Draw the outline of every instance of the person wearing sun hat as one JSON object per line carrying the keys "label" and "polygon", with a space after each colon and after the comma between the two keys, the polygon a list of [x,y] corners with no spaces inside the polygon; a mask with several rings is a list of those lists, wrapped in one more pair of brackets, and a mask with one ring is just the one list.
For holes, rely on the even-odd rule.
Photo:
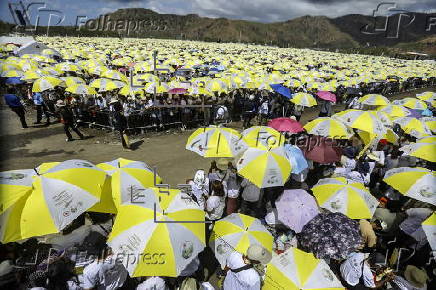
{"label": "person wearing sun hat", "polygon": [[417,267],[412,265],[408,265],[404,272],[404,277],[396,275],[392,283],[393,289],[399,289],[404,290],[402,289],[413,290],[427,290],[427,282],[429,278],[426,271]]}

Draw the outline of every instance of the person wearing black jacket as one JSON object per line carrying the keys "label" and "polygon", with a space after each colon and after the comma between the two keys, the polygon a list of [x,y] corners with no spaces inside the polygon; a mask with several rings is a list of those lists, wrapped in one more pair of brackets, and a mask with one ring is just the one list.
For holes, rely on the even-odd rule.
{"label": "person wearing black jacket", "polygon": [[62,122],[64,126],[64,130],[67,137],[66,141],[68,142],[73,141],[73,138],[69,130],[70,128],[81,138],[79,139],[84,139],[84,137],[82,133],[78,130],[74,120],[74,116],[72,111],[71,110],[65,103],[63,100],[58,100],[56,104],[58,108],[58,112],[61,117],[61,122]]}
{"label": "person wearing black jacket", "polygon": [[112,99],[110,103],[113,107],[113,117],[115,130],[119,131],[120,136],[122,145],[124,149],[126,149],[130,150],[130,145],[128,144],[126,132],[128,126],[127,122],[127,118],[124,116],[123,112],[123,108],[121,104],[118,100],[114,99]]}

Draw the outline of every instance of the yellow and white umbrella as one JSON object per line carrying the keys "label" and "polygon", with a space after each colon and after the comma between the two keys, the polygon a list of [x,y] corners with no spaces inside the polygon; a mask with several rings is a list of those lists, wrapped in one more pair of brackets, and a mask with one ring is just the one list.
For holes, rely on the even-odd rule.
{"label": "yellow and white umbrella", "polygon": [[107,71],[103,71],[100,76],[106,78],[117,80],[125,82],[128,80],[126,76],[120,72],[115,70],[105,70]]}
{"label": "yellow and white umbrella", "polygon": [[281,133],[274,129],[270,127],[264,126],[254,126],[247,129],[242,132],[243,139],[249,147],[263,149],[275,148],[283,145],[285,141],[285,137]]}
{"label": "yellow and white umbrella", "polygon": [[239,174],[250,181],[259,188],[263,188],[279,186],[283,186],[289,177],[292,168],[290,163],[286,156],[285,151],[283,147],[277,147],[268,150],[264,150],[255,148],[250,148],[245,151],[239,160],[236,165]]}
{"label": "yellow and white umbrella", "polygon": [[421,118],[421,120],[433,133],[436,133],[436,117],[425,117]]}
{"label": "yellow and white umbrella", "polygon": [[320,207],[325,208],[333,212],[339,212],[344,214],[353,219],[371,219],[379,203],[377,199],[369,193],[369,192],[362,183],[357,182],[341,177],[336,178],[329,178],[321,179],[312,189],[313,193],[317,200]]}
{"label": "yellow and white umbrella", "polygon": [[111,180],[112,196],[116,207],[118,207],[122,204],[129,203],[141,197],[146,189],[160,184],[162,180],[153,170],[150,166],[143,162],[130,160],[122,158],[119,158],[112,161],[97,164],[97,167],[105,171],[109,175],[111,176]]}
{"label": "yellow and white umbrella", "polygon": [[99,201],[102,190],[106,177],[106,173],[89,162],[84,160],[69,160],[62,162],[44,163],[36,169],[38,176],[35,176],[33,182],[33,190],[27,199],[21,215],[21,238],[27,238],[59,232],[67,226],[76,218]]}
{"label": "yellow and white umbrella", "polygon": [[32,169],[28,169],[24,170],[16,170],[0,172],[0,242],[4,244],[10,242],[22,239],[20,228],[20,216],[26,200],[32,191],[32,184],[33,180],[32,177],[37,173]]}
{"label": "yellow and white umbrella", "polygon": [[189,137],[185,148],[198,154],[204,157],[234,157],[243,152],[248,146],[239,132],[231,128],[213,127],[208,127],[206,128],[200,128],[193,132]]}
{"label": "yellow and white umbrella", "polygon": [[261,222],[260,220],[250,216],[242,214],[234,213],[216,222],[213,229],[209,242],[210,247],[214,249],[215,255],[217,259],[223,268],[226,264],[227,257],[234,251],[236,251],[242,254],[246,254],[247,249],[252,245],[256,244],[261,246],[271,253],[273,242],[273,237]]}
{"label": "yellow and white umbrella", "polygon": [[64,63],[59,63],[55,65],[55,69],[56,68],[59,70],[66,72],[77,72],[75,73],[81,72],[81,70],[78,65],[77,65],[73,63],[63,62]]}
{"label": "yellow and white umbrella", "polygon": [[71,86],[73,86],[79,84],[86,84],[85,80],[79,77],[60,77],[61,81],[62,79],[68,87]]}
{"label": "yellow and white umbrella", "polygon": [[32,92],[41,92],[47,90],[54,89],[55,87],[63,85],[63,81],[60,79],[55,77],[49,76],[43,76],[35,81],[33,84],[32,88]]}
{"label": "yellow and white umbrella", "polygon": [[316,99],[310,94],[301,92],[294,94],[290,100],[292,103],[303,106],[307,107],[311,107],[316,105],[317,103]]}
{"label": "yellow and white umbrella", "polygon": [[77,85],[69,86],[64,90],[73,94],[84,95],[90,95],[97,94],[96,90],[93,88],[84,84],[75,84]]}
{"label": "yellow and white umbrella", "polygon": [[430,129],[428,128],[426,124],[419,119],[412,117],[400,117],[402,118],[397,118],[393,120],[393,122],[399,125],[404,131],[406,133],[414,137],[419,138],[431,135],[432,134]]}
{"label": "yellow and white umbrella", "polygon": [[278,255],[279,254],[274,253],[271,261],[267,266],[266,274],[262,290],[300,290],[305,289],[318,290],[336,290],[345,289],[334,273],[331,270],[327,263],[322,259],[317,259],[312,253],[308,253],[293,247]]}
{"label": "yellow and white umbrella", "polygon": [[381,106],[377,108],[377,111],[386,113],[388,116],[393,118],[398,117],[405,117],[409,115],[410,113],[410,111],[403,106],[399,105],[389,105],[385,106]]}
{"label": "yellow and white umbrella", "polygon": [[408,97],[400,100],[393,101],[393,104],[396,104],[404,106],[411,109],[422,110],[428,109],[427,108],[427,106],[425,102],[415,98]]}
{"label": "yellow and white umbrella", "polygon": [[412,143],[404,146],[399,149],[399,150],[404,152],[405,155],[413,156],[422,159],[432,162],[436,162],[436,143],[425,143],[419,142],[421,143]]}
{"label": "yellow and white umbrella", "polygon": [[115,255],[123,258],[123,262],[131,277],[150,276],[160,276],[177,277],[181,272],[205,247],[205,228],[204,224],[205,216],[204,210],[199,207],[188,195],[183,194],[178,190],[170,189],[168,194],[158,194],[159,189],[153,188],[146,191],[147,197],[147,204],[153,204],[153,210],[143,204],[126,204],[119,207],[116,219],[107,243],[111,248]]}
{"label": "yellow and white umbrella", "polygon": [[379,106],[385,106],[389,104],[390,104],[390,102],[387,98],[382,95],[378,94],[368,94],[358,99],[359,102],[366,105]]}
{"label": "yellow and white umbrella", "polygon": [[408,167],[401,167],[399,168],[394,168],[387,171],[384,177],[383,181],[397,190],[401,193],[412,198],[435,205],[436,205],[436,173],[427,169],[418,167],[414,168]]}
{"label": "yellow and white umbrella", "polygon": [[125,83],[120,81],[107,79],[105,78],[101,78],[95,80],[90,83],[90,86],[94,88],[98,88],[100,92],[113,90],[124,87],[127,84]]}
{"label": "yellow and white umbrella", "polygon": [[436,136],[429,136],[425,137],[417,139],[416,143],[436,143]]}
{"label": "yellow and white umbrella", "polygon": [[328,117],[319,117],[314,120],[307,123],[304,127],[308,134],[309,134],[337,139],[348,139],[354,134],[348,127],[338,120]]}
{"label": "yellow and white umbrella", "polygon": [[133,87],[133,89],[130,85],[126,85],[120,89],[119,94],[123,95],[124,96],[133,96],[137,95],[144,96],[144,92],[143,88]]}
{"label": "yellow and white umbrella", "polygon": [[425,93],[417,94],[416,97],[420,100],[430,102],[435,101],[436,99],[436,93],[434,92],[423,92]]}
{"label": "yellow and white umbrella", "polygon": [[24,76],[24,72],[20,70],[6,70],[8,71],[4,71],[1,73],[1,77],[9,78],[10,77],[22,77]]}
{"label": "yellow and white umbrella", "polygon": [[352,110],[346,110],[342,112],[336,114],[331,117],[336,118],[341,121],[349,127],[359,129],[375,135],[382,136],[386,133],[386,129],[383,122],[375,112],[350,109]]}
{"label": "yellow and white umbrella", "polygon": [[428,241],[432,250],[436,251],[436,212],[432,212],[434,213],[422,223],[422,227],[427,237],[427,241]]}

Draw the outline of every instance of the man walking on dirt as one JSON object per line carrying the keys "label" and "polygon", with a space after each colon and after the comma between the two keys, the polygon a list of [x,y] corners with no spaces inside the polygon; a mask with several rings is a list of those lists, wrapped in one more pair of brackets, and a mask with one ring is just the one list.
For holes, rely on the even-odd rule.
{"label": "man walking on dirt", "polygon": [[83,134],[79,131],[75,123],[74,118],[73,112],[71,110],[65,103],[63,100],[58,100],[56,104],[58,108],[58,112],[61,117],[61,122],[62,122],[64,126],[64,130],[67,137],[66,141],[69,142],[74,140],[69,130],[70,128],[78,135],[80,139],[84,139],[84,138]]}
{"label": "man walking on dirt", "polygon": [[23,129],[28,128],[25,118],[25,110],[23,105],[21,102],[20,98],[14,94],[15,90],[12,88],[8,88],[7,90],[7,94],[3,95],[6,103],[10,108],[10,109],[18,115]]}

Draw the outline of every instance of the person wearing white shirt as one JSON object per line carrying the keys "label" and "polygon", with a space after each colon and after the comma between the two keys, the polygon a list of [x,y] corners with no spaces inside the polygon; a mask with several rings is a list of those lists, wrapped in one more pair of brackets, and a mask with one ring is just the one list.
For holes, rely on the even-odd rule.
{"label": "person wearing white shirt", "polygon": [[227,259],[226,267],[229,269],[225,278],[223,285],[223,290],[260,290],[261,284],[260,277],[256,270],[251,267],[247,269],[239,271],[243,267],[245,267],[250,264],[244,259],[243,255],[235,251],[231,253]]}
{"label": "person wearing white shirt", "polygon": [[166,284],[165,280],[160,277],[154,276],[150,277],[149,277],[143,282],[137,286],[136,290],[167,290],[169,289],[167,285]]}

